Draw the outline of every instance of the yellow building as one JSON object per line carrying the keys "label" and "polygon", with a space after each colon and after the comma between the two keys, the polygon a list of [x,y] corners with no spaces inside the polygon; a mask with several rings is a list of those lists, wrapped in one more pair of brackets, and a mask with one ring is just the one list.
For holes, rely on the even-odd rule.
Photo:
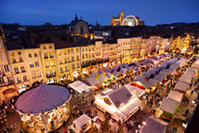
{"label": "yellow building", "polygon": [[117,64],[117,54],[118,44],[116,43],[112,44],[109,44],[109,63],[110,61],[109,67],[112,67]]}
{"label": "yellow building", "polygon": [[142,37],[133,37],[131,38],[130,49],[130,60],[131,58],[130,63],[132,63],[136,61],[140,60],[140,52],[142,40]]}
{"label": "yellow building", "polygon": [[129,38],[121,38],[117,40],[119,46],[120,43],[121,49],[121,64],[128,63],[129,63],[129,58],[130,60],[129,56],[130,58],[130,47],[131,39]]}
{"label": "yellow building", "polygon": [[0,36],[0,103],[4,100],[8,100],[12,97],[16,95],[17,95],[17,91],[15,86],[13,76],[12,69],[9,62],[7,55],[6,46],[5,48],[3,36]]}
{"label": "yellow building", "polygon": [[142,39],[141,43],[140,52],[140,59],[146,59],[147,57],[146,51],[146,47],[145,43],[146,39]]}

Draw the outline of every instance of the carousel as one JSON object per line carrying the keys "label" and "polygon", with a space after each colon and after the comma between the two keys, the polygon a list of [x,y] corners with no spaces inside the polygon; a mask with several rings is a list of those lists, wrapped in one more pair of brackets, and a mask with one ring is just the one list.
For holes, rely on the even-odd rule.
{"label": "carousel", "polygon": [[14,105],[17,112],[20,116],[21,120],[21,125],[23,130],[30,133],[35,133],[35,132],[39,133],[46,132],[51,132],[59,128],[60,127],[69,119],[70,115],[70,106],[69,102],[70,98],[70,93],[68,89],[62,86],[58,85],[51,85],[41,84],[41,85],[35,88],[33,88],[19,95]]}

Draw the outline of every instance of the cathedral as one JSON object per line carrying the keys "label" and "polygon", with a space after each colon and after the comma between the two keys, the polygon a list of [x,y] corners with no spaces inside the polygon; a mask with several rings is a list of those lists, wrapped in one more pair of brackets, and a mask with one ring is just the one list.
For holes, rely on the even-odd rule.
{"label": "cathedral", "polygon": [[110,25],[113,26],[133,26],[144,25],[144,21],[141,21],[141,19],[139,17],[131,15],[129,15],[126,17],[124,17],[123,9],[120,14],[116,17],[112,17]]}

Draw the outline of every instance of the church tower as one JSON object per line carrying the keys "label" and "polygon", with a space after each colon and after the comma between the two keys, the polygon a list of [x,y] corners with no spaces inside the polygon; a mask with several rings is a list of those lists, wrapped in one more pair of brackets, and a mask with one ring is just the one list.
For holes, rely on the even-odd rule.
{"label": "church tower", "polygon": [[122,26],[122,23],[124,19],[123,8],[120,15],[120,26]]}

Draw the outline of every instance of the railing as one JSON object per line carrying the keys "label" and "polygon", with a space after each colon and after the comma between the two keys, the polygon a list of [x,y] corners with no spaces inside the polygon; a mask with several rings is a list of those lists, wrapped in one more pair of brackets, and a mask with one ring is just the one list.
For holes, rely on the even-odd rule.
{"label": "railing", "polygon": [[10,82],[5,82],[7,83],[0,84],[0,87],[11,85],[15,84],[14,83],[13,81],[8,81]]}
{"label": "railing", "polygon": [[46,77],[49,78],[56,76],[56,73],[52,73],[54,74],[46,74]]}

